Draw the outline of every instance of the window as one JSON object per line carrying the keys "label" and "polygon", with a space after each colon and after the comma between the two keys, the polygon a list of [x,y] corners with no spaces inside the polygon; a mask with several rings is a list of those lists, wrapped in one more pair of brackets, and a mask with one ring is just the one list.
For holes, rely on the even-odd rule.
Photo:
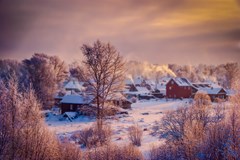
{"label": "window", "polygon": [[171,81],[171,84],[174,84],[174,81]]}
{"label": "window", "polygon": [[170,86],[169,89],[170,90],[173,88]]}
{"label": "window", "polygon": [[73,105],[71,103],[70,108],[70,110],[73,110]]}

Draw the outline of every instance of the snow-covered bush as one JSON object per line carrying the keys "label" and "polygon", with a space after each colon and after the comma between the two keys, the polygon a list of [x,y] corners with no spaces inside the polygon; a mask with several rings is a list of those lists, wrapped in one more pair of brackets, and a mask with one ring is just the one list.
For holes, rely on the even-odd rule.
{"label": "snow-covered bush", "polygon": [[111,127],[109,125],[105,124],[104,123],[102,127],[100,130],[97,126],[97,124],[94,124],[94,125],[88,128],[86,128],[74,134],[73,137],[74,139],[78,140],[79,144],[80,144],[84,147],[91,148],[95,146],[102,145],[108,143],[110,141],[112,133]]}
{"label": "snow-covered bush", "polygon": [[141,146],[142,137],[143,133],[142,129],[136,124],[137,125],[134,125],[130,127],[129,126],[128,133],[129,138],[133,145],[140,146]]}
{"label": "snow-covered bush", "polygon": [[72,144],[68,142],[66,142],[59,144],[60,151],[59,149],[60,155],[60,160],[81,160],[83,156],[82,157],[82,153],[80,149],[74,144]]}
{"label": "snow-covered bush", "polygon": [[173,145],[163,145],[158,147],[154,146],[150,149],[149,155],[149,159],[152,160],[175,160],[183,158],[180,156],[182,155],[177,154],[177,148]]}
{"label": "snow-covered bush", "polygon": [[84,154],[84,159],[89,160],[127,160],[143,160],[143,157],[140,151],[135,147],[133,145],[121,146],[120,147],[109,143],[109,144],[99,147],[89,150],[87,150]]}

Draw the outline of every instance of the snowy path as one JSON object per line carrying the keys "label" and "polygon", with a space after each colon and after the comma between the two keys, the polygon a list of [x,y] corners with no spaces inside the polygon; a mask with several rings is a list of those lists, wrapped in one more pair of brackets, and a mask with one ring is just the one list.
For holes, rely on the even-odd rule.
{"label": "snowy path", "polygon": [[[152,101],[140,102],[132,104],[132,109],[128,111],[129,115],[125,117],[115,118],[106,121],[112,126],[113,131],[112,142],[120,144],[126,144],[130,143],[127,135],[128,131],[128,127],[132,125],[137,123],[141,128],[146,130],[143,133],[142,146],[138,148],[145,154],[151,147],[151,146],[163,143],[163,141],[161,141],[156,137],[150,135],[152,127],[155,123],[155,121],[159,121],[163,115],[166,111],[173,110],[186,104],[188,100],[179,101],[181,100],[173,101],[160,100],[158,101]],[[86,117],[80,117],[76,119],[72,122],[68,121],[59,121],[58,116],[51,116],[47,118],[46,122],[50,130],[54,131],[57,135],[66,136],[70,136],[73,132],[81,130],[86,127],[89,127],[96,120]]]}

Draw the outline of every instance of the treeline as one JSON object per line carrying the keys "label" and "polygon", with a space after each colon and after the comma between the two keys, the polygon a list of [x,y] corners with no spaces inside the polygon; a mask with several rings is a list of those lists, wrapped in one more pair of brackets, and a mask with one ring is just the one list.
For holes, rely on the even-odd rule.
{"label": "treeline", "polygon": [[49,56],[45,54],[41,53],[42,54],[36,53],[30,59],[26,59],[21,62],[14,60],[0,60],[0,79],[4,82],[8,82],[14,76],[18,81],[18,86],[21,91],[23,91],[32,87],[36,95],[38,100],[43,104],[44,108],[50,108],[53,104],[53,97],[59,88],[62,83],[68,76],[68,70],[67,66],[64,61],[62,61],[59,57],[55,56]]}
{"label": "treeline", "polygon": [[[81,81],[86,81],[87,73],[87,69],[82,62],[74,62],[68,65],[62,60],[56,56],[50,56],[46,54],[42,53],[36,53],[30,58],[24,60],[20,62],[16,60],[6,60],[0,59],[0,80],[7,82],[11,77],[16,76],[18,80],[19,89],[23,90],[30,87],[31,83],[33,88],[39,101],[43,104],[44,108],[50,108],[53,104],[53,97],[56,92],[60,90],[63,86],[63,81],[70,78],[70,77],[74,77]],[[125,76],[129,76],[133,77],[142,76],[145,78],[150,79],[157,81],[164,76],[173,76],[184,77],[188,78],[191,82],[202,82],[209,81],[217,83],[226,88],[233,88],[233,82],[238,78],[240,69],[240,65],[237,63],[229,63],[213,66],[215,65],[203,65],[201,64],[197,66],[187,65],[178,65],[174,64],[164,65],[154,65],[149,63],[143,62],[130,61],[125,64],[126,71]]]}
{"label": "treeline", "polygon": [[129,61],[126,65],[128,69],[127,74],[132,77],[142,76],[147,79],[150,79],[158,81],[161,77],[166,76],[174,77],[174,76],[187,78],[192,82],[213,82],[219,84],[225,88],[233,88],[232,84],[239,74],[240,66],[238,63],[229,63],[217,65],[207,65],[203,64],[195,65],[180,65],[174,64],[162,65],[152,64],[145,62]]}

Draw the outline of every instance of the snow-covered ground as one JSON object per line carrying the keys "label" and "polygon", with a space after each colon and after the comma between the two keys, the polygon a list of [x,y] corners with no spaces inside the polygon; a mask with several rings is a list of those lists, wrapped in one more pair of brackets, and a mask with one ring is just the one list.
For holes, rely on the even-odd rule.
{"label": "snow-covered ground", "polygon": [[[130,143],[128,136],[128,128],[134,124],[138,124],[143,130],[143,135],[142,144],[139,148],[145,155],[153,145],[157,145],[164,142],[156,136],[151,135],[153,125],[156,124],[156,121],[159,121],[166,111],[173,110],[177,108],[189,104],[189,99],[181,100],[172,100],[166,101],[165,99],[161,99],[163,100],[143,101],[132,104],[132,109],[128,110],[128,115],[117,115],[107,120],[106,122],[110,124],[113,131],[112,142],[120,144],[126,144]],[[59,136],[70,136],[75,132],[83,129],[83,128],[91,126],[91,124],[95,122],[95,119],[90,117],[82,116],[75,119],[71,122],[68,120],[64,120],[60,121],[58,116],[54,116],[52,115],[46,118],[46,122],[50,130],[54,132]]]}

